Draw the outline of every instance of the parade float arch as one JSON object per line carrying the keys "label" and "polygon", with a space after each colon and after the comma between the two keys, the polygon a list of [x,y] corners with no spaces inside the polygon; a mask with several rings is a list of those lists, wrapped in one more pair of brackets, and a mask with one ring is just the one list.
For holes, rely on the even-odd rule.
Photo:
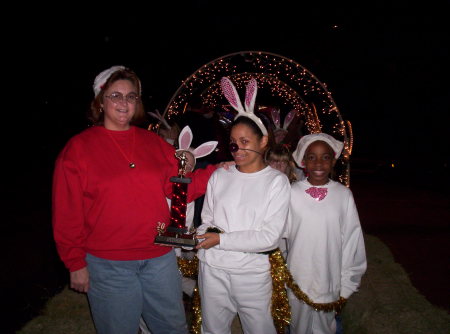
{"label": "parade float arch", "polygon": [[235,114],[223,95],[220,86],[221,77],[228,76],[234,83],[239,93],[243,95],[247,82],[254,77],[258,83],[258,91],[257,102],[259,111],[278,108],[280,117],[280,123],[283,124],[285,118],[288,113],[295,109],[296,122],[291,122],[288,129],[291,134],[289,146],[294,150],[300,136],[312,133],[322,132],[327,133],[344,142],[344,150],[335,167],[335,179],[348,187],[350,183],[350,159],[353,142],[351,123],[344,120],[326,85],[319,80],[314,74],[295,61],[274,53],[259,51],[244,51],[229,54],[213,60],[202,66],[184,80],[170,100],[162,115],[166,119],[170,120],[184,114],[193,100],[200,101],[206,107],[219,114],[220,121],[225,128],[230,124]]}

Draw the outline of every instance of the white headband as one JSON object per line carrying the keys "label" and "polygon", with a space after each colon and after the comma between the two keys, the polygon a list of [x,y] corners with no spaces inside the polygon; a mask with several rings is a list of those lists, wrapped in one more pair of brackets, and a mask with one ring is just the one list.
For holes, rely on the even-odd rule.
{"label": "white headband", "polygon": [[126,68],[123,66],[117,65],[119,66],[113,66],[110,68],[103,71],[99,74],[96,77],[94,81],[93,88],[95,96],[96,97],[100,92],[103,86],[112,74],[118,71],[123,70]]}
{"label": "white headband", "polygon": [[307,148],[309,145],[316,141],[323,141],[327,143],[333,150],[335,154],[334,158],[338,159],[341,153],[344,146],[344,143],[335,139],[335,138],[327,134],[323,133],[313,133],[315,134],[304,135],[299,141],[296,149],[292,154],[295,161],[300,167],[304,168],[306,166],[303,162],[303,158]]}
{"label": "white headband", "polygon": [[221,80],[221,87],[224,95],[230,104],[238,113],[235,117],[235,121],[239,117],[244,116],[249,118],[253,120],[262,132],[264,136],[268,136],[268,131],[259,117],[254,114],[254,108],[257,92],[257,82],[255,79],[251,79],[246,87],[245,106],[245,110],[243,107],[236,89],[230,79],[224,76]]}

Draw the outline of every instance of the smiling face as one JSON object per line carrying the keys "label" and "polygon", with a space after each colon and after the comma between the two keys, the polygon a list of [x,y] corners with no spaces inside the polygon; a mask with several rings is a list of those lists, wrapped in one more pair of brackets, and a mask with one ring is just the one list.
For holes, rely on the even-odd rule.
{"label": "smiling face", "polygon": [[333,149],[324,141],[316,141],[311,143],[306,150],[303,160],[305,168],[308,173],[308,180],[311,184],[316,186],[323,185],[327,183],[329,179],[329,175],[336,162]]}
{"label": "smiling face", "polygon": [[106,129],[119,131],[128,130],[130,127],[130,123],[136,111],[137,103],[131,103],[125,98],[117,102],[113,102],[110,97],[118,93],[119,93],[124,97],[129,96],[129,94],[139,95],[137,89],[130,80],[117,80],[108,87],[104,94],[102,106],[104,113],[104,125]]}
{"label": "smiling face", "polygon": [[264,150],[267,144],[267,136],[259,137],[250,126],[240,122],[232,127],[230,137],[230,142],[237,144],[239,148],[236,152],[232,152],[232,155],[236,164],[241,172],[249,173],[256,172],[264,168],[265,164],[263,160],[263,156]]}

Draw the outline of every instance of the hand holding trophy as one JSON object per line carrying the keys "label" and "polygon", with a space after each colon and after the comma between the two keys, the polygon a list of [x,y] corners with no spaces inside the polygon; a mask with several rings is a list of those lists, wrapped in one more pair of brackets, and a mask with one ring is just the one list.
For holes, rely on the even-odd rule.
{"label": "hand holding trophy", "polygon": [[163,222],[158,222],[158,234],[155,239],[154,243],[167,246],[177,247],[194,248],[197,242],[193,229],[189,230],[186,225],[187,196],[188,186],[192,181],[191,177],[186,177],[186,174],[192,171],[195,165],[196,158],[204,157],[214,151],[217,145],[218,141],[212,141],[204,143],[195,149],[190,148],[193,136],[191,129],[187,125],[181,132],[179,138],[179,148],[174,155],[179,161],[178,175],[170,178],[170,180],[173,184],[170,213],[170,221],[167,227]]}

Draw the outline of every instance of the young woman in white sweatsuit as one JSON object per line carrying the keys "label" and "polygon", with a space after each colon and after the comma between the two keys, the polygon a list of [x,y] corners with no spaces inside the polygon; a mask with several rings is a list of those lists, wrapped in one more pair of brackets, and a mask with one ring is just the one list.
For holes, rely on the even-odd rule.
{"label": "young woman in white sweatsuit", "polygon": [[[202,214],[202,224],[197,231],[199,240],[197,255],[200,261],[199,274],[199,287],[201,299],[202,319],[202,334],[229,334],[231,324],[235,316],[239,314],[244,334],[276,334],[270,310],[272,290],[272,282],[268,255],[263,253],[277,248],[286,223],[290,196],[290,184],[286,175],[264,163],[263,155],[268,143],[267,131],[261,121],[254,114],[249,116],[239,113],[232,126],[230,138],[232,154],[236,164],[227,170],[217,170],[211,177],[208,183]],[[220,228],[221,233],[207,232],[210,227]]]}

